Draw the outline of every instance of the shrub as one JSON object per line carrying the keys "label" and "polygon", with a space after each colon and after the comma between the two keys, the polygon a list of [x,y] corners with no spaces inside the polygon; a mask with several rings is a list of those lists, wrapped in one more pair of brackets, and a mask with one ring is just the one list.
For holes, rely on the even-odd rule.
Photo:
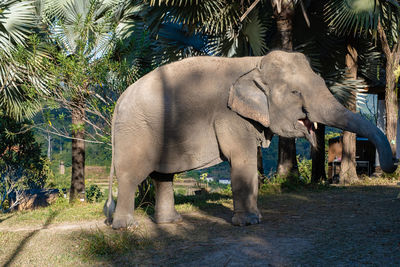
{"label": "shrub", "polygon": [[229,184],[225,187],[227,188],[222,189],[221,192],[223,194],[230,196],[232,196],[232,189],[230,184]]}
{"label": "shrub", "polygon": [[89,202],[99,202],[102,200],[103,196],[103,194],[100,189],[98,185],[93,184],[89,186],[89,187],[86,191],[86,200]]}
{"label": "shrub", "polygon": [[312,159],[300,158],[300,156],[297,156],[297,160],[298,164],[299,172],[300,177],[299,178],[304,184],[308,184],[311,183],[312,169]]}

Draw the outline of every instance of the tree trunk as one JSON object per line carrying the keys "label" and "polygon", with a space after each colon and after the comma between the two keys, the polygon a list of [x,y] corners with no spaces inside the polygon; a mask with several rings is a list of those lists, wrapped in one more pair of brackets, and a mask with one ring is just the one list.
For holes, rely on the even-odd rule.
{"label": "tree trunk", "polygon": [[282,18],[280,15],[277,19],[277,27],[281,40],[281,48],[284,50],[288,51],[292,51],[293,50],[292,33],[292,18]]}
{"label": "tree trunk", "polygon": [[343,136],[342,143],[343,149],[342,147],[341,167],[339,176],[340,176],[339,184],[349,184],[359,179],[358,178],[356,171],[355,144],[356,134],[350,132],[344,131]]}
{"label": "tree trunk", "polygon": [[386,118],[386,134],[390,144],[392,151],[394,159],[396,156],[396,142],[397,128],[398,106],[398,98],[396,90],[395,78],[393,73],[394,71],[393,58],[388,56],[386,66],[386,85],[385,96]]}
{"label": "tree trunk", "polygon": [[325,125],[321,124],[318,124],[318,127],[316,131],[317,143],[317,147],[315,148],[312,147],[311,150],[312,166],[312,170],[311,183],[316,184],[322,181],[322,180],[326,180],[325,161]]}
{"label": "tree trunk", "polygon": [[[356,172],[356,134],[348,131],[343,132],[342,146],[341,169],[339,174],[340,178],[339,182],[342,184],[349,184],[359,179]],[[346,55],[346,59],[347,75],[348,79],[357,79],[357,51],[352,45],[348,44],[347,48],[348,52]],[[356,112],[356,94],[354,93],[347,108],[351,111]]]}
{"label": "tree trunk", "polygon": [[[386,120],[385,115],[386,117],[385,106],[385,93],[379,93],[377,99],[377,112],[376,125],[384,134],[386,131]],[[380,166],[380,161],[378,152],[377,148],[376,148],[374,172],[371,176],[380,177],[382,174],[382,170]]]}
{"label": "tree trunk", "polygon": [[397,38],[393,45],[392,50],[391,48],[385,32],[380,21],[379,20],[377,28],[379,36],[381,42],[381,46],[386,58],[386,81],[385,96],[386,118],[386,134],[390,144],[392,152],[394,159],[396,156],[396,139],[397,129],[398,107],[398,102],[397,89],[396,78],[394,72],[399,66],[400,54],[400,36],[397,36]]}
{"label": "tree trunk", "polygon": [[74,107],[71,112],[72,120],[72,174],[71,178],[70,199],[70,203],[78,199],[84,202],[85,196],[85,147],[84,136],[85,138],[84,123],[85,113],[84,109],[85,107],[83,98],[80,97],[74,100]]}
{"label": "tree trunk", "polygon": [[278,162],[277,171],[278,175],[285,177],[298,176],[299,174],[298,168],[297,164],[296,153],[295,139],[289,138],[279,137],[278,150]]}
{"label": "tree trunk", "polygon": [[[274,16],[276,20],[278,33],[280,38],[281,44],[281,49],[288,51],[292,51],[293,47],[292,37],[293,19],[295,9],[292,1],[271,1],[274,8]],[[277,173],[281,176],[288,177],[292,175],[298,176],[299,174],[297,163],[296,154],[296,148],[295,139],[289,138],[279,137],[279,145]]]}

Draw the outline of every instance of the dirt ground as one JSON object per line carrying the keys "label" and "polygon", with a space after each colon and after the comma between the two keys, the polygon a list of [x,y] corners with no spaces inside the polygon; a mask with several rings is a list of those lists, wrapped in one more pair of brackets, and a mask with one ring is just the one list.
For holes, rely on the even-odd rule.
{"label": "dirt ground", "polygon": [[260,197],[259,204],[263,218],[262,224],[244,227],[235,227],[230,224],[232,213],[230,200],[211,202],[207,205],[199,207],[199,211],[183,213],[184,222],[174,225],[155,225],[147,215],[139,215],[140,227],[132,232],[139,233],[147,241],[146,245],[139,245],[129,250],[124,249],[117,253],[104,254],[104,250],[94,249],[98,245],[95,236],[100,232],[106,235],[117,234],[110,246],[120,244],[117,241],[130,233],[126,232],[112,231],[100,221],[83,222],[79,224],[67,224],[30,227],[1,227],[5,222],[0,221],[0,242],[4,242],[0,249],[0,265],[9,266],[29,265],[34,266],[132,266],[136,265],[143,266],[400,266],[400,200],[398,196],[400,192],[400,186],[394,185],[386,186],[354,186],[342,188],[333,188],[316,191],[304,190],[300,192],[271,195]]}

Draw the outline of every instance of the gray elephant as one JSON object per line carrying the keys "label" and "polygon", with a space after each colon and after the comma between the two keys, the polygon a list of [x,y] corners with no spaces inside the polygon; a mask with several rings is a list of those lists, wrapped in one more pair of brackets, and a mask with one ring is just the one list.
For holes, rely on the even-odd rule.
{"label": "gray elephant", "polygon": [[[173,223],[181,220],[181,216],[175,211],[172,180],[173,174],[189,170],[206,168],[227,160],[231,167],[231,180],[234,208],[232,223],[238,225],[259,224],[261,216],[257,206],[258,182],[257,175],[257,146],[267,147],[273,134],[285,137],[306,137],[313,146],[317,144],[314,132],[316,122],[357,133],[366,137],[374,143],[378,150],[382,169],[386,172],[393,172],[395,168],[389,143],[383,133],[368,121],[346,109],[336,101],[320,76],[313,72],[304,54],[274,51],[262,57],[225,58],[215,57],[194,57],[160,67],[143,77],[127,89],[118,100],[114,113],[112,134],[113,156],[111,172],[115,170],[118,181],[118,196],[116,208],[112,223],[114,229],[123,228],[135,225],[133,215],[135,193],[138,185],[148,176],[154,178],[156,193],[155,219],[156,223]],[[110,222],[114,207],[110,189],[109,199],[105,206],[105,212]],[[110,174],[110,186],[113,174]]]}

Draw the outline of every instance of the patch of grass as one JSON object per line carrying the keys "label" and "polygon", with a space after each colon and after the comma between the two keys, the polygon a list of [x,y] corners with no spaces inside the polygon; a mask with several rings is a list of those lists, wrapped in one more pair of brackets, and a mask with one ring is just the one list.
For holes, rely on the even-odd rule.
{"label": "patch of grass", "polygon": [[2,267],[4,263],[8,260],[10,253],[10,249],[18,246],[18,245],[28,234],[25,232],[20,232],[16,233],[12,232],[0,232],[0,264]]}
{"label": "patch of grass", "polygon": [[279,175],[275,175],[270,178],[266,179],[264,184],[262,184],[259,191],[259,195],[263,196],[271,194],[277,194],[295,192],[309,191],[311,190],[315,192],[326,190],[330,188],[330,186],[327,182],[323,182],[316,184],[312,184],[310,179],[306,179],[302,176],[294,175],[292,174],[287,177],[284,177]]}
{"label": "patch of grass", "polygon": [[174,193],[177,195],[187,195],[188,189],[187,187],[181,186],[174,186]]}
{"label": "patch of grass", "polygon": [[141,214],[144,215],[144,214],[149,215],[153,215],[155,211],[155,209],[153,208],[155,208],[153,204],[145,204],[147,205],[143,205],[136,207],[135,208],[135,213]]}
{"label": "patch of grass", "polygon": [[264,196],[262,195],[278,194],[282,193],[282,191],[281,184],[275,183],[264,183],[259,190],[259,195]]}
{"label": "patch of grass", "polygon": [[365,176],[361,179],[353,184],[354,185],[364,185],[368,186],[383,185],[395,185],[400,182],[399,177],[400,179],[400,173],[399,176],[385,176],[373,178]]}
{"label": "patch of grass", "polygon": [[[232,197],[227,193],[208,193],[210,194],[196,195],[189,195],[189,196],[177,194],[175,196],[175,207],[177,211],[185,213],[197,211],[201,210],[205,210],[214,208],[218,206],[228,206],[232,208]],[[136,212],[141,214],[154,215],[154,205],[151,203],[143,203],[136,207]]]}
{"label": "patch of grass", "polygon": [[390,174],[389,173],[385,173],[383,172],[379,178],[381,178],[390,180],[394,180],[399,181],[400,179],[400,168],[397,168],[396,171]]}
{"label": "patch of grass", "polygon": [[175,197],[175,201],[176,205],[186,204],[184,205],[190,204],[196,207],[203,209],[211,207],[215,204],[219,204],[219,201],[227,200],[231,200],[231,196],[221,193],[208,193],[210,194],[196,195],[188,196],[176,195]]}
{"label": "patch of grass", "polygon": [[57,214],[52,222],[52,223],[71,222],[91,220],[100,219],[104,217],[102,211],[103,203],[79,203],[69,204],[67,199],[62,198],[58,198],[55,203],[47,207],[29,211],[19,211],[12,213],[14,215],[10,217],[10,214],[0,214],[0,226],[6,227],[9,226],[31,226],[40,225],[46,222],[47,218],[53,214]]}
{"label": "patch of grass", "polygon": [[175,206],[176,210],[181,213],[187,213],[197,211],[199,211],[199,208],[195,206],[191,203],[184,203],[176,205]]}
{"label": "patch of grass", "polygon": [[138,229],[131,230],[109,231],[104,231],[100,229],[93,231],[84,231],[80,233],[78,237],[79,241],[80,250],[82,253],[83,258],[87,260],[99,258],[117,257],[126,253],[132,254],[137,250],[141,250],[153,247],[153,241],[142,231]]}

